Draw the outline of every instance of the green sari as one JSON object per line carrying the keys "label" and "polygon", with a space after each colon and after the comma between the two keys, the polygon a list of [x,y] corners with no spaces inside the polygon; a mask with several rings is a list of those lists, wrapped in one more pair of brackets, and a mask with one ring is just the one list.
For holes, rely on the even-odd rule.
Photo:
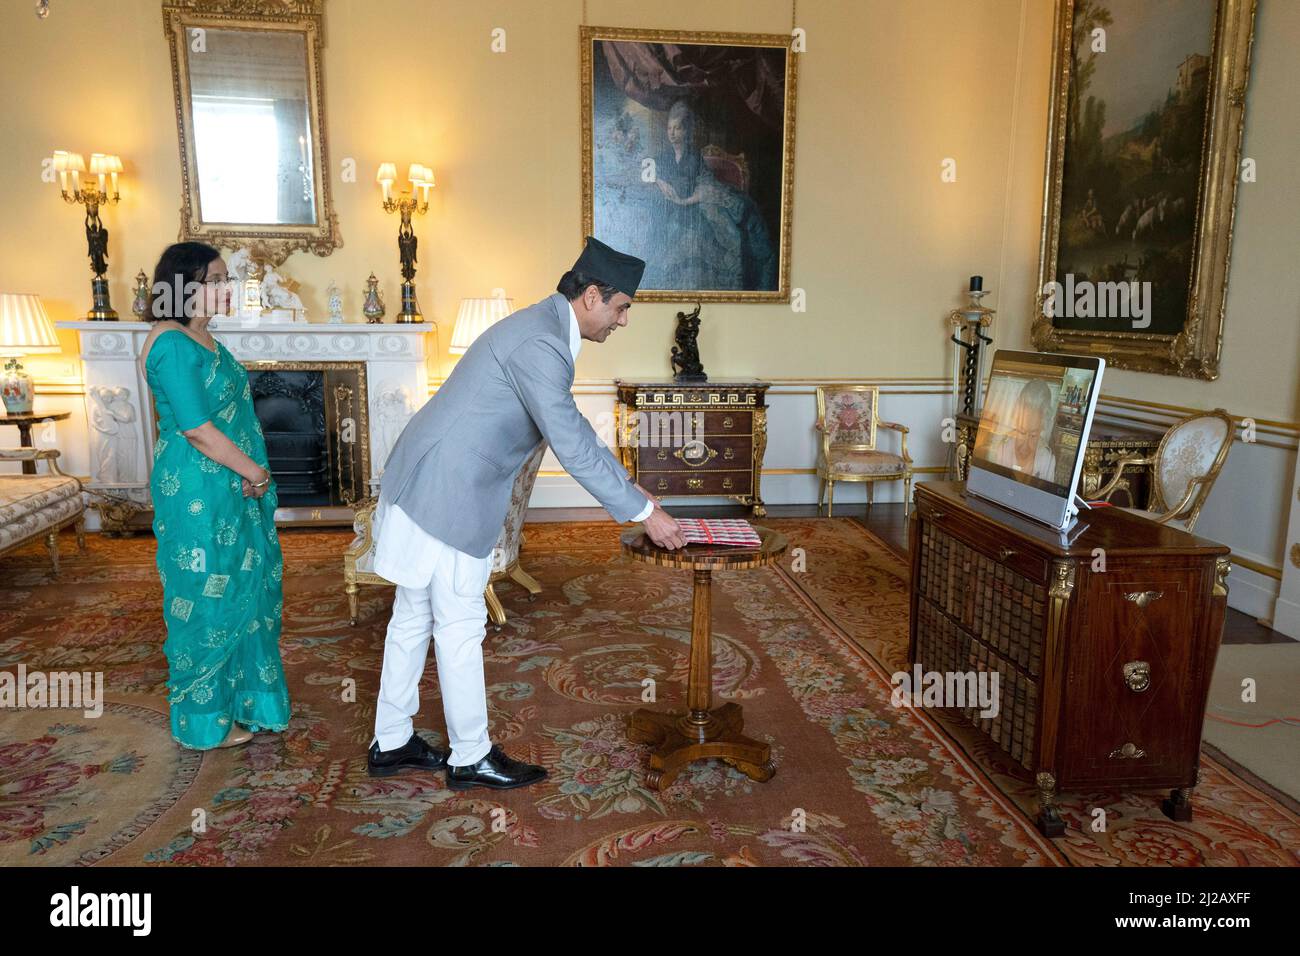
{"label": "green sari", "polygon": [[282,555],[273,518],[278,502],[273,482],[262,498],[243,497],[241,476],[197,451],[181,433],[209,421],[263,468],[268,466],[264,437],[254,411],[247,371],[219,342],[215,353],[174,328],[157,335],[146,360],[146,379],[154,395],[159,431],[151,480],[158,569],[163,588],[167,637],[163,647],[169,666],[168,696],[172,737],[194,750],[214,748],[229,734],[232,720],[252,730],[285,730],[291,707],[279,651],[282,605]]}

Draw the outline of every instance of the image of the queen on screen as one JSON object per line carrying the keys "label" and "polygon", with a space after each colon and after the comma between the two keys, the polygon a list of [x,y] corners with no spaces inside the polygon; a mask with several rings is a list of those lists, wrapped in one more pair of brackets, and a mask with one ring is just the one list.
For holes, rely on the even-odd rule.
{"label": "image of the queen on screen", "polygon": [[998,424],[993,428],[981,429],[975,453],[978,458],[1029,476],[1053,483],[1057,482],[1057,460],[1052,448],[1052,433],[1057,401],[1046,381],[1038,377],[1019,382],[995,378],[991,385],[986,416]]}

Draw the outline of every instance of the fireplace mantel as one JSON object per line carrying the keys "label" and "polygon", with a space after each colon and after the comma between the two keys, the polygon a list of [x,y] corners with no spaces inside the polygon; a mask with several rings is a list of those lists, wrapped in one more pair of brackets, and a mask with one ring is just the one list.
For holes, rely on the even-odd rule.
{"label": "fireplace mantel", "polygon": [[[371,492],[375,488],[393,442],[411,416],[428,396],[427,339],[431,324],[310,323],[251,323],[219,317],[208,329],[240,362],[365,362]],[[77,331],[83,371],[89,444],[90,479],[86,489],[130,508],[131,503],[149,509],[149,477],[153,454],[154,417],[148,389],[135,360],[152,323],[113,321],[58,321],[57,326]]]}

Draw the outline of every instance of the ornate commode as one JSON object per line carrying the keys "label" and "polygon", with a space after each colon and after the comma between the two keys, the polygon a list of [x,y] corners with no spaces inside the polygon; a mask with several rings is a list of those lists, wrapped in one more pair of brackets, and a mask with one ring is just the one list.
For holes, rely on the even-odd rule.
{"label": "ornate commode", "polygon": [[762,463],[767,441],[765,393],[770,383],[749,381],[679,385],[670,380],[633,382],[616,379],[616,432],[620,459],[634,479],[654,495],[662,497],[729,497],[751,507],[755,518],[766,514],[760,494]]}

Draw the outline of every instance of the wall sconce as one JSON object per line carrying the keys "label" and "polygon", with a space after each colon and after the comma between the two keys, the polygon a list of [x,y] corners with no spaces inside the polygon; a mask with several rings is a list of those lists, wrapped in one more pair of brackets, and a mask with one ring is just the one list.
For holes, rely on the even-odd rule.
{"label": "wall sconce", "polygon": [[[59,172],[62,199],[71,204],[82,204],[86,207],[85,227],[92,272],[92,307],[86,318],[93,320],[115,320],[119,318],[110,303],[108,282],[106,278],[108,233],[99,217],[99,206],[119,202],[118,180],[124,166],[118,156],[95,153],[91,155],[90,176],[83,181],[81,175],[87,171],[82,154],[59,150],[53,154],[53,168]],[[107,192],[105,180],[111,176],[111,195]],[[69,173],[73,187],[69,190]]]}
{"label": "wall sconce", "polygon": [[401,288],[401,308],[394,321],[401,323],[418,323],[423,321],[416,299],[414,282],[417,240],[412,228],[411,219],[413,213],[423,214],[427,212],[429,191],[435,185],[431,168],[415,163],[408,166],[408,184],[396,198],[392,194],[392,186],[396,179],[396,164],[389,162],[380,163],[377,179],[383,190],[383,209],[387,212],[399,212],[401,217],[398,236],[398,242],[403,280]]}

